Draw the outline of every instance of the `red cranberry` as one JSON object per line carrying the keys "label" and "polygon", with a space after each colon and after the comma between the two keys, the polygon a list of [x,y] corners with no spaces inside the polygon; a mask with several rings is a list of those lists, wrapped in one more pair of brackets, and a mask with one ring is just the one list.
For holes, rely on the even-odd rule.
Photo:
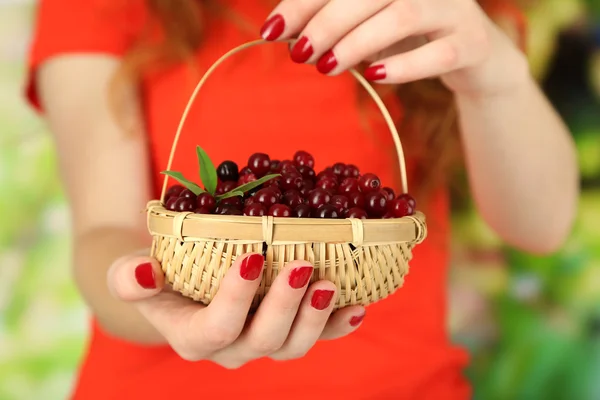
{"label": "red cranberry", "polygon": [[379,178],[375,175],[371,173],[367,173],[360,177],[358,181],[362,191],[366,193],[378,190],[381,185]]}
{"label": "red cranberry", "polygon": [[391,219],[395,218],[392,212],[389,211],[385,213],[381,218],[382,219]]}
{"label": "red cranberry", "polygon": [[197,208],[206,208],[210,210],[211,212],[216,206],[216,201],[214,197],[208,193],[204,192],[197,196],[196,205]]}
{"label": "red cranberry", "polygon": [[186,198],[190,199],[195,202],[196,198],[196,196],[191,190],[187,189],[185,189],[179,194],[179,198]]}
{"label": "red cranberry", "polygon": [[222,181],[233,181],[237,182],[239,178],[239,172],[237,164],[232,161],[223,161],[217,168],[217,174],[218,178]]}
{"label": "red cranberry", "polygon": [[281,170],[280,163],[282,163],[278,160],[271,160],[270,165],[270,171],[273,173],[279,173]]}
{"label": "red cranberry", "polygon": [[241,211],[239,208],[229,204],[223,204],[219,203],[215,209],[213,214],[222,215],[235,215],[230,213],[234,210]]}
{"label": "red cranberry", "polygon": [[323,178],[316,182],[316,188],[319,188],[334,192],[337,190],[337,181],[331,178]]}
{"label": "red cranberry", "polygon": [[315,172],[311,167],[304,165],[297,167],[297,171],[301,174],[304,179],[307,179],[314,180],[316,176]]}
{"label": "red cranberry", "polygon": [[350,164],[348,164],[343,171],[342,176],[346,178],[358,178],[360,174],[357,166]]}
{"label": "red cranberry", "polygon": [[365,208],[369,216],[374,218],[378,218],[382,216],[386,213],[387,209],[387,203],[385,195],[380,191],[373,191],[365,194]]}
{"label": "red cranberry", "polygon": [[244,174],[240,174],[240,177],[237,183],[236,187],[239,186],[258,180],[257,179],[255,174],[250,172],[251,173]]}
{"label": "red cranberry", "polygon": [[339,187],[339,192],[342,193],[346,193],[357,192],[361,189],[360,188],[358,181],[356,178],[345,178],[342,182]]}
{"label": "red cranberry", "polygon": [[167,201],[165,205],[165,208],[171,211],[176,211],[175,205],[176,201],[177,203],[178,197],[170,197]]}
{"label": "red cranberry", "polygon": [[343,173],[346,168],[346,165],[343,163],[337,163],[332,166],[333,172],[336,176],[341,177]]}
{"label": "red cranberry", "polygon": [[239,176],[247,175],[248,174],[253,173],[251,169],[247,166],[246,166],[239,171]]}
{"label": "red cranberry", "polygon": [[289,206],[282,204],[274,204],[269,208],[268,215],[275,217],[291,217],[292,213],[292,211]]}
{"label": "red cranberry", "polygon": [[338,181],[338,179],[337,175],[335,175],[331,169],[327,169],[323,171],[321,171],[318,175],[317,173],[316,179],[317,181],[327,177],[327,178],[331,178],[337,181]]}
{"label": "red cranberry", "polygon": [[345,195],[349,198],[350,207],[353,207],[364,208],[365,204],[364,196],[361,192],[355,191],[357,192],[352,192]]}
{"label": "red cranberry", "polygon": [[241,197],[239,196],[235,196],[224,199],[219,202],[224,205],[230,205],[241,209],[243,205],[243,201]]}
{"label": "red cranberry", "polygon": [[268,188],[273,191],[277,197],[277,202],[281,202],[281,200],[283,196],[281,191],[279,187],[277,187],[273,186],[273,187]]}
{"label": "red cranberry", "polygon": [[331,199],[329,203],[330,204],[334,206],[338,212],[339,215],[344,215],[345,211],[349,208],[349,201],[347,197],[343,195],[334,195]]}
{"label": "red cranberry", "polygon": [[179,197],[174,204],[175,211],[182,212],[190,212],[194,210],[195,208],[195,200],[188,198],[183,197]]}
{"label": "red cranberry", "polygon": [[253,203],[245,207],[243,211],[243,214],[247,216],[262,216],[266,215],[266,207],[261,204],[257,203]]}
{"label": "red cranberry", "polygon": [[216,189],[216,194],[220,195],[228,192],[234,189],[238,186],[237,182],[231,181],[227,181],[223,182],[219,182]]}
{"label": "red cranberry", "polygon": [[254,196],[254,202],[264,205],[267,209],[278,202],[278,198],[276,192],[270,188],[265,188],[257,192]]}
{"label": "red cranberry", "polygon": [[313,216],[316,218],[340,218],[341,216],[333,205],[327,204],[320,207],[315,211],[313,211]]}
{"label": "red cranberry", "polygon": [[225,212],[224,216],[225,215],[243,215],[243,211],[238,208],[228,208]]}
{"label": "red cranberry", "polygon": [[263,153],[255,153],[249,157],[248,162],[248,166],[257,177],[261,177],[265,175],[269,172],[270,168],[270,159],[268,155]]}
{"label": "red cranberry", "polygon": [[244,207],[246,207],[250,205],[255,203],[254,197],[252,195],[244,200]]}
{"label": "red cranberry", "polygon": [[282,203],[287,205],[291,208],[294,209],[298,206],[304,203],[304,201],[299,191],[295,190],[288,190],[283,196]]}
{"label": "red cranberry", "polygon": [[302,185],[300,189],[300,194],[305,198],[306,198],[309,192],[314,189],[314,183],[312,180],[304,179]]}
{"label": "red cranberry", "polygon": [[285,160],[280,163],[280,171],[283,175],[284,174],[288,172],[298,172],[295,165],[292,161],[288,160]]}
{"label": "red cranberry", "polygon": [[389,206],[389,211],[394,217],[399,218],[412,215],[414,214],[414,209],[407,199],[403,198],[399,198],[392,201]]}
{"label": "red cranberry", "polygon": [[172,197],[173,197],[177,198],[185,189],[185,187],[181,185],[176,184],[176,185],[171,186],[167,191],[165,195],[165,199],[168,200]]}
{"label": "red cranberry", "polygon": [[411,195],[407,194],[401,194],[396,198],[399,199],[404,199],[414,208],[412,209],[416,209],[416,201]]}
{"label": "red cranberry", "polygon": [[283,175],[280,186],[286,191],[293,189],[301,189],[303,181],[302,177],[299,173],[295,172],[291,172]]}
{"label": "red cranberry", "polygon": [[316,209],[320,207],[329,203],[331,199],[331,195],[325,189],[316,188],[309,193],[307,197],[307,202],[309,206]]}
{"label": "red cranberry", "polygon": [[393,200],[394,200],[395,196],[394,190],[393,189],[388,187],[384,187],[382,190],[386,195],[386,200],[389,202]]}
{"label": "red cranberry", "polygon": [[310,168],[314,168],[314,159],[312,155],[305,151],[297,151],[294,156],[293,158],[294,162],[297,166],[306,166]]}
{"label": "red cranberry", "polygon": [[305,204],[301,204],[294,209],[293,215],[298,218],[310,218],[311,214],[311,209],[309,205]]}
{"label": "red cranberry", "polygon": [[205,207],[199,207],[201,208],[197,208],[194,212],[198,214],[211,214],[213,210],[209,208]]}
{"label": "red cranberry", "polygon": [[354,208],[350,208],[346,214],[346,217],[349,218],[363,219],[367,219],[368,216],[366,211],[361,208],[355,207]]}
{"label": "red cranberry", "polygon": [[270,187],[274,187],[278,188],[280,184],[281,180],[281,179],[280,175],[269,180],[262,185],[265,188]]}

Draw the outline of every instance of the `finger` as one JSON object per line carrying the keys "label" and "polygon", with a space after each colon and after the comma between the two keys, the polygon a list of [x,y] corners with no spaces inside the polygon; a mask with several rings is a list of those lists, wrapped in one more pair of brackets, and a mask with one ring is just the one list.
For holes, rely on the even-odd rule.
{"label": "finger", "polygon": [[261,254],[251,253],[238,258],[225,275],[215,296],[208,307],[200,313],[194,314],[189,322],[189,327],[186,331],[186,340],[193,342],[197,352],[204,355],[212,353],[231,344],[237,339],[245,324],[253,300],[261,280],[264,262],[264,258]]}
{"label": "finger", "polygon": [[336,287],[331,281],[319,281],[312,285],[304,297],[297,316],[289,335],[283,346],[269,357],[280,360],[294,359],[303,357],[314,345],[319,338],[333,309],[336,299]]}
{"label": "finger", "polygon": [[276,278],[244,333],[239,338],[235,343],[215,356],[222,362],[229,363],[234,360],[243,363],[272,353],[280,348],[286,340],[296,317],[300,305],[302,301],[313,272],[313,266],[305,261],[293,261],[288,264]]}
{"label": "finger", "polygon": [[320,337],[321,340],[331,340],[343,337],[355,331],[361,325],[366,312],[363,306],[349,306],[335,312],[328,321]]}
{"label": "finger", "polygon": [[303,30],[298,41],[291,50],[291,59],[299,63],[310,62],[320,58],[325,53],[321,59],[325,61],[316,65],[324,74],[335,67],[335,58],[329,51],[333,46],[356,27],[390,4],[393,0],[378,0],[374,1],[354,0],[333,0],[329,2],[314,15]]}
{"label": "finger", "polygon": [[261,37],[266,40],[273,40],[290,38],[302,30],[307,23],[329,0],[282,0],[275,8],[267,18],[260,31]]}
{"label": "finger", "polygon": [[339,40],[332,49],[317,61],[317,68],[321,73],[335,75],[367,59],[372,55],[380,52],[409,37],[441,29],[447,26],[452,19],[452,11],[439,10],[431,13],[424,3],[411,0],[398,0],[390,4],[368,19],[363,22]]}
{"label": "finger", "polygon": [[135,301],[147,298],[155,295],[163,289],[164,285],[164,275],[158,262],[153,258],[141,256],[126,256],[115,261],[108,271],[107,276],[107,283],[110,293],[117,298],[124,301]]}
{"label": "finger", "polygon": [[409,52],[393,56],[379,61],[367,68],[364,73],[366,79],[383,83],[393,83],[398,84],[438,76],[464,67],[470,64],[471,56],[457,35],[451,35],[431,42]]}

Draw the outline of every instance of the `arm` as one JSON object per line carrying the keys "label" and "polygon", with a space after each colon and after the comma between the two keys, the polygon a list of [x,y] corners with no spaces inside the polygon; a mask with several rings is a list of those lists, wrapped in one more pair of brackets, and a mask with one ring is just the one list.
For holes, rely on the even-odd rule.
{"label": "arm", "polygon": [[520,84],[514,86],[512,90],[485,96],[473,96],[458,93],[456,98],[459,114],[467,167],[471,186],[477,207],[485,220],[507,243],[535,253],[546,253],[558,250],[569,233],[576,213],[578,192],[578,170],[574,144],[566,127],[545,97],[529,72],[526,59],[515,47],[507,46],[511,49],[502,55],[506,62],[496,64],[508,68],[503,71],[495,68],[496,72],[518,77]]}
{"label": "arm", "polygon": [[132,90],[126,94],[124,110],[128,129],[118,124],[109,107],[108,90],[110,80],[120,61],[112,57],[85,55],[71,55],[51,59],[42,65],[38,73],[38,86],[41,100],[50,129],[54,135],[60,162],[60,170],[71,207],[74,239],[74,275],[77,286],[101,325],[107,332],[126,339],[144,343],[160,343],[164,340],[131,303],[120,301],[110,295],[106,283],[107,270],[117,258],[149,246],[143,211],[150,196],[147,153],[137,99]]}

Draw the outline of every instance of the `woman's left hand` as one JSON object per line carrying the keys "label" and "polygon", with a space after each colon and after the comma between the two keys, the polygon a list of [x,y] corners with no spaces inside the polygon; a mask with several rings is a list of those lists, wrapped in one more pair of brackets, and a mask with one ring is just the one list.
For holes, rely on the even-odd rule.
{"label": "woman's left hand", "polygon": [[261,30],[262,37],[267,40],[286,39],[298,35],[298,39],[291,48],[291,58],[297,63],[315,63],[321,73],[335,75],[364,61],[372,62],[363,75],[368,79],[376,82],[396,84],[439,76],[447,87],[456,93],[475,95],[484,95],[507,91],[516,88],[529,73],[525,57],[485,14],[475,0],[283,0],[272,12]]}

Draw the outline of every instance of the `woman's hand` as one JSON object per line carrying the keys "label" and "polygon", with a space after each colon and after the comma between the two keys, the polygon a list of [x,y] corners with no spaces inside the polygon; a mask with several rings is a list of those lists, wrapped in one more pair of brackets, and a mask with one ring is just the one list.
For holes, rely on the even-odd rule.
{"label": "woman's hand", "polygon": [[108,273],[108,284],[111,291],[117,298],[135,304],[143,315],[164,337],[178,355],[189,361],[210,360],[227,368],[237,368],[252,360],[267,356],[278,361],[303,357],[319,339],[335,339],[351,333],[360,325],[365,312],[364,308],[359,306],[348,307],[331,315],[336,295],[335,285],[328,281],[319,281],[307,286],[314,267],[304,261],[295,261],[288,264],[277,277],[255,314],[248,319],[249,308],[261,281],[264,260],[261,254],[247,254],[237,259],[225,276],[217,293],[208,307],[187,299],[165,287],[165,278],[158,263],[150,258],[132,256],[117,260]]}
{"label": "woman's hand", "polygon": [[364,74],[366,78],[383,83],[401,83],[439,76],[452,91],[478,96],[506,91],[518,86],[529,75],[525,57],[485,14],[475,0],[283,0],[272,12],[261,30],[262,37],[268,40],[289,38],[298,35],[299,38],[291,49],[291,58],[297,63],[316,63],[318,70],[325,74],[335,75],[364,61],[373,62]]}

